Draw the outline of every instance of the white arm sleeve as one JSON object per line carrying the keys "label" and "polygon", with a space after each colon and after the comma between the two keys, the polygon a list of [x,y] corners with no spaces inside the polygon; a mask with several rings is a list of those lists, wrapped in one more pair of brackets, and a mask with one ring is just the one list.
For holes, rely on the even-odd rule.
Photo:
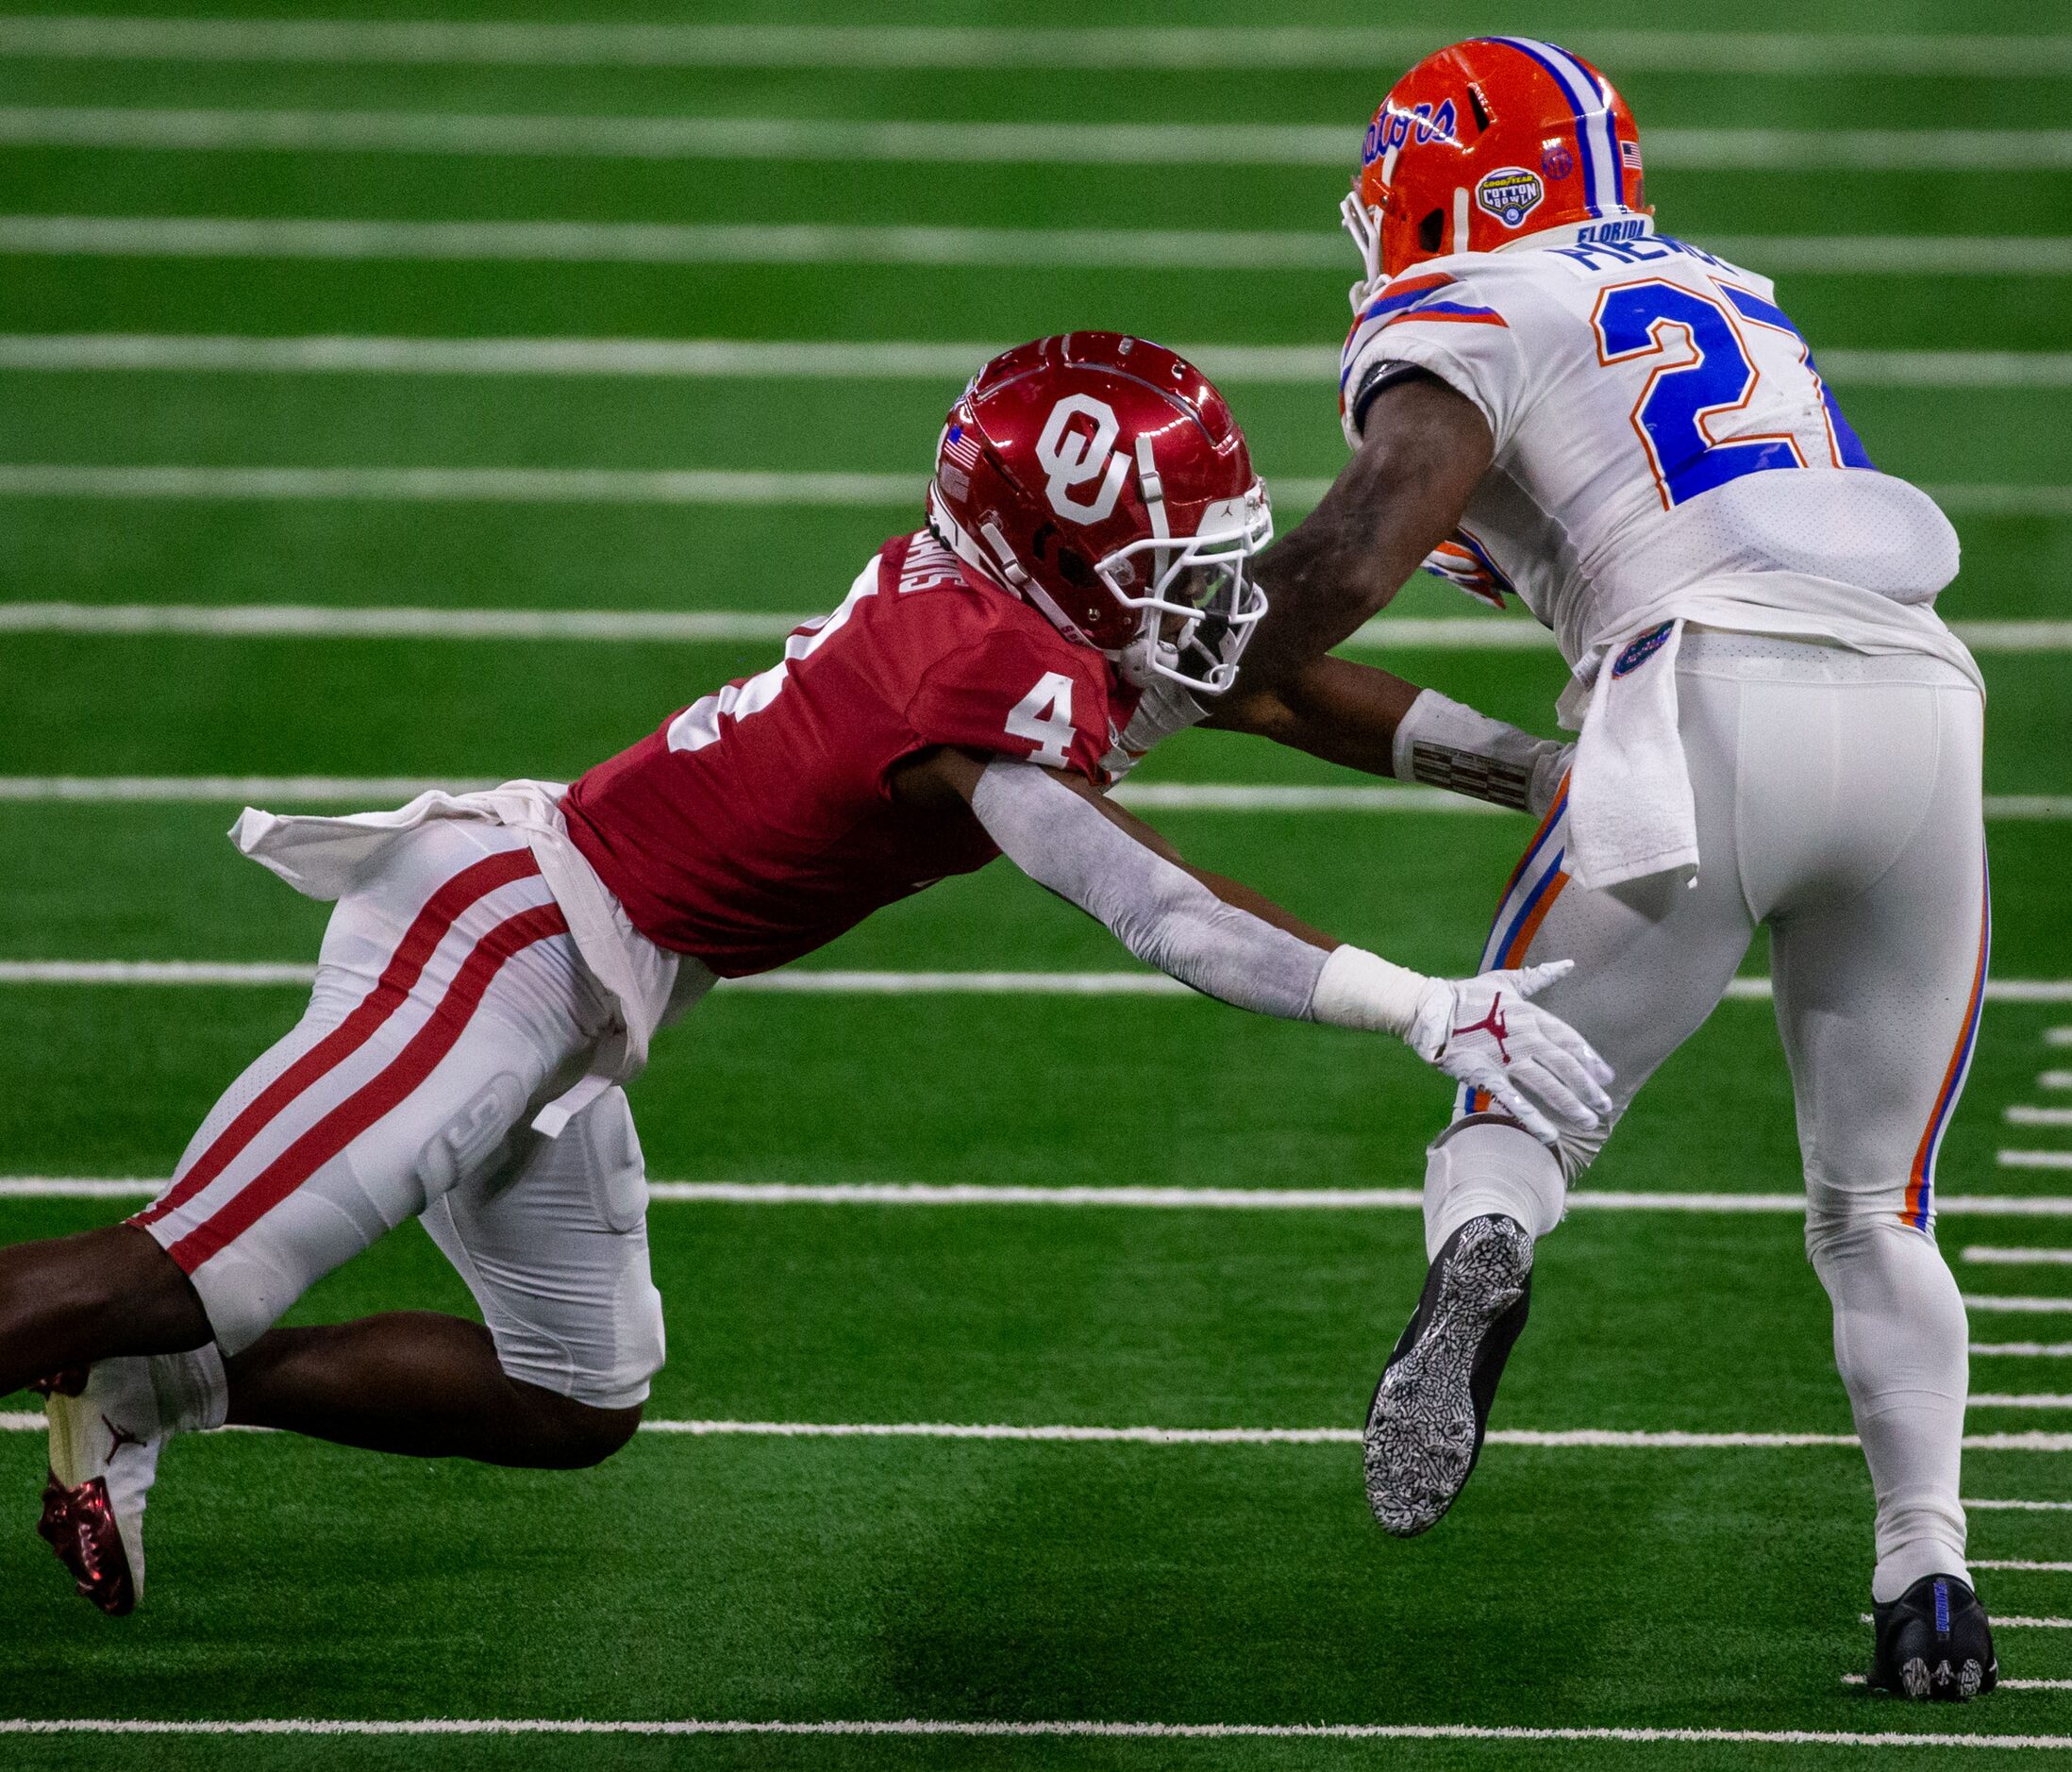
{"label": "white arm sleeve", "polygon": [[[1138,958],[1197,990],[1238,1007],[1293,1019],[1316,1019],[1400,1032],[1407,1030],[1426,979],[1355,948],[1323,950],[1218,897],[1194,877],[1136,840],[1045,769],[1004,757],[988,764],[972,796],[973,812],[1003,853],[1032,878],[1100,921]],[[1349,968],[1364,988],[1318,990],[1328,964],[1332,987],[1346,976],[1353,956],[1369,963]]]}

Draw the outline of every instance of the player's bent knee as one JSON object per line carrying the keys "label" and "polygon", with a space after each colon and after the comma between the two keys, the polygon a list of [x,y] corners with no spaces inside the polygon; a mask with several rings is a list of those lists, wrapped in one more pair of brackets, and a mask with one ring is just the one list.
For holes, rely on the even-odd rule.
{"label": "player's bent knee", "polygon": [[38,1313],[72,1320],[106,1337],[116,1337],[109,1346],[142,1352],[175,1351],[200,1346],[211,1338],[209,1319],[189,1278],[146,1231],[122,1223],[40,1245],[45,1259],[24,1264],[24,1278]]}
{"label": "player's bent knee", "polygon": [[531,1455],[526,1462],[541,1469],[579,1469],[598,1465],[623,1448],[637,1431],[644,1411],[644,1402],[623,1407],[600,1407],[528,1384],[517,1383],[513,1387],[527,1396]]}
{"label": "player's bent knee", "polygon": [[1864,1236],[1890,1231],[1933,1239],[1925,1222],[1908,1209],[1908,1195],[1905,1183],[1847,1187],[1830,1181],[1809,1179],[1805,1243],[1808,1258],[1817,1262],[1824,1253],[1862,1240]]}

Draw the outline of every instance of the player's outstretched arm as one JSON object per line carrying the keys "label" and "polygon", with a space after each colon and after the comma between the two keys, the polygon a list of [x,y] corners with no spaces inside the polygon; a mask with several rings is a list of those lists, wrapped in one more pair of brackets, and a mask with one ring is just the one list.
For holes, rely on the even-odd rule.
{"label": "player's outstretched arm", "polygon": [[924,802],[961,798],[1003,852],[1033,878],[1103,923],[1134,955],[1208,995],[1256,1011],[1395,1034],[1446,1074],[1484,1090],[1539,1139],[1554,1143],[1562,1131],[1592,1132],[1610,1112],[1610,1069],[1578,1033],[1525,999],[1567,964],[1457,982],[1429,978],[1322,933],[1244,885],[1188,867],[1158,833],[1076,777],[1016,759],[982,757],[944,747],[907,766],[894,780],[895,793]]}
{"label": "player's outstretched arm", "polygon": [[1258,558],[1257,571],[1270,606],[1244,657],[1245,680],[1256,686],[1273,683],[1336,646],[1383,608],[1437,545],[1457,528],[1470,496],[1492,462],[1495,445],[1488,424],[1475,404],[1429,375],[1415,371],[1381,390],[1364,410],[1361,447],[1311,514]]}
{"label": "player's outstretched arm", "polygon": [[1537,736],[1385,672],[1328,655],[1304,664],[1277,683],[1256,690],[1239,689],[1211,706],[1203,724],[1268,738],[1331,761],[1384,777],[1425,783],[1539,816],[1551,805],[1566,767],[1568,746]]}

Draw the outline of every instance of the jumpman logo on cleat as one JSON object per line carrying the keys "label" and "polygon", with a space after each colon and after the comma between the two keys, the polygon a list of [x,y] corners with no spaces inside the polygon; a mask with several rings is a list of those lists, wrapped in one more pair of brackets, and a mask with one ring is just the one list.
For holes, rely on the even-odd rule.
{"label": "jumpman logo on cleat", "polygon": [[107,1461],[111,1462],[119,1450],[125,1445],[142,1446],[146,1444],[144,1437],[134,1433],[117,1425],[104,1413],[102,1419],[111,1437]]}
{"label": "jumpman logo on cleat", "polygon": [[1497,1045],[1500,1061],[1508,1066],[1509,1062],[1508,1049],[1505,1044],[1508,1028],[1501,1011],[1501,991],[1493,1000],[1488,1015],[1479,1022],[1454,1028],[1451,1031],[1451,1038],[1469,1032],[1483,1031],[1490,1033]]}

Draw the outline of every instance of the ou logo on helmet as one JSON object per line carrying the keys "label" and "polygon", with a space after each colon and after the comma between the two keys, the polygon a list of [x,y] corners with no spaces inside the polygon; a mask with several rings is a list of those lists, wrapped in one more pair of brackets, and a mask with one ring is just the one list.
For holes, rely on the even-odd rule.
{"label": "ou logo on helmet", "polygon": [[[1036,460],[1046,475],[1045,492],[1052,507],[1061,517],[1083,524],[1100,523],[1113,511],[1128,475],[1129,459],[1113,448],[1121,432],[1118,418],[1109,404],[1089,395],[1073,393],[1060,399],[1050,412],[1035,447]],[[1094,486],[1092,495],[1083,499],[1075,495],[1077,489]],[[1092,423],[1091,434],[1074,426],[1075,419]]]}

